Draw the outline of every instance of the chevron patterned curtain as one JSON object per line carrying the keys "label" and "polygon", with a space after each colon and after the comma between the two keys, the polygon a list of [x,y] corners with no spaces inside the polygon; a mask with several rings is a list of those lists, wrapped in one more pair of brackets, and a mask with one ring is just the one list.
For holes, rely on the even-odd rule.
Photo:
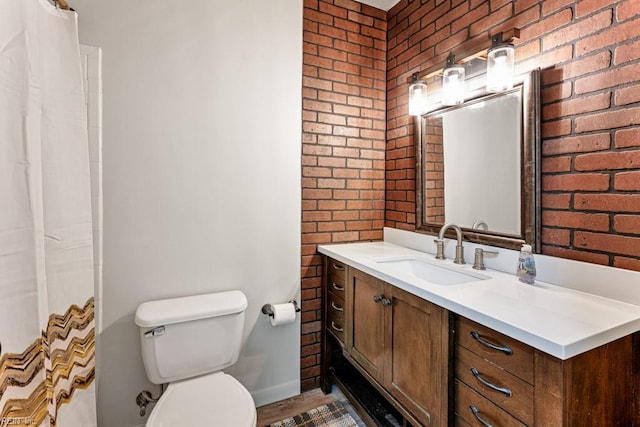
{"label": "chevron patterned curtain", "polygon": [[0,425],[87,427],[96,425],[94,380],[95,368],[94,290],[91,203],[86,110],[75,12],[59,10],[45,0],[0,0],[0,388]]}

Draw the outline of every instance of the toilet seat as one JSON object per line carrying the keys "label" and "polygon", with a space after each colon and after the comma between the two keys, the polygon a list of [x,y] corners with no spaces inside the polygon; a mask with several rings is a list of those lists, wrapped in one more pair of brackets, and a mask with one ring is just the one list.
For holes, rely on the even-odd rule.
{"label": "toilet seat", "polygon": [[235,378],[222,372],[214,373],[172,383],[168,387],[154,408],[147,422],[145,427],[173,427],[191,425],[256,427],[256,411],[254,402],[248,391]]}

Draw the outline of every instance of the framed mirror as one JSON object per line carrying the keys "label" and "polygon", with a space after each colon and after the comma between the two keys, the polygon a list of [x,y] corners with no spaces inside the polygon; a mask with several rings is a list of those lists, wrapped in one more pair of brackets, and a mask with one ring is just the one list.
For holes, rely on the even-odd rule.
{"label": "framed mirror", "polygon": [[438,103],[427,113],[416,118],[417,167],[416,174],[417,230],[437,234],[444,223],[452,223],[462,227],[464,240],[518,250],[524,242],[531,244],[536,252],[540,252],[540,110],[539,69],[517,78],[512,89],[498,94],[488,94],[482,89],[474,90],[463,104],[447,108]]}

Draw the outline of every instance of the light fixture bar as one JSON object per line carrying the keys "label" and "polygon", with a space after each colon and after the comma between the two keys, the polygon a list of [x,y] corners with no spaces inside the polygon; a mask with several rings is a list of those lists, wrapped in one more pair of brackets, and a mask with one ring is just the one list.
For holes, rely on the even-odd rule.
{"label": "light fixture bar", "polygon": [[[461,49],[456,50],[456,58],[461,58],[456,60],[456,63],[463,64],[477,58],[487,58],[487,52],[492,46],[493,36],[488,39],[474,42],[462,47]],[[427,80],[435,76],[441,76],[445,68],[440,65],[436,65],[416,74],[419,80]],[[520,38],[520,30],[517,28],[513,28],[509,30],[502,32],[502,40],[507,43],[513,43]],[[407,83],[411,83],[415,74],[407,79]]]}

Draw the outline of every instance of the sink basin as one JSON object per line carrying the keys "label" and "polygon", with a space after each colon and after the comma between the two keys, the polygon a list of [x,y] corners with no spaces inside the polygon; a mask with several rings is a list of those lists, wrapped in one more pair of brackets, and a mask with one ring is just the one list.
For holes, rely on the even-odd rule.
{"label": "sink basin", "polygon": [[452,268],[422,259],[414,257],[406,257],[396,258],[377,259],[376,262],[383,263],[392,269],[400,273],[408,274],[431,283],[441,285],[452,285],[472,282],[485,280],[491,278],[487,276],[479,273],[464,271]]}

